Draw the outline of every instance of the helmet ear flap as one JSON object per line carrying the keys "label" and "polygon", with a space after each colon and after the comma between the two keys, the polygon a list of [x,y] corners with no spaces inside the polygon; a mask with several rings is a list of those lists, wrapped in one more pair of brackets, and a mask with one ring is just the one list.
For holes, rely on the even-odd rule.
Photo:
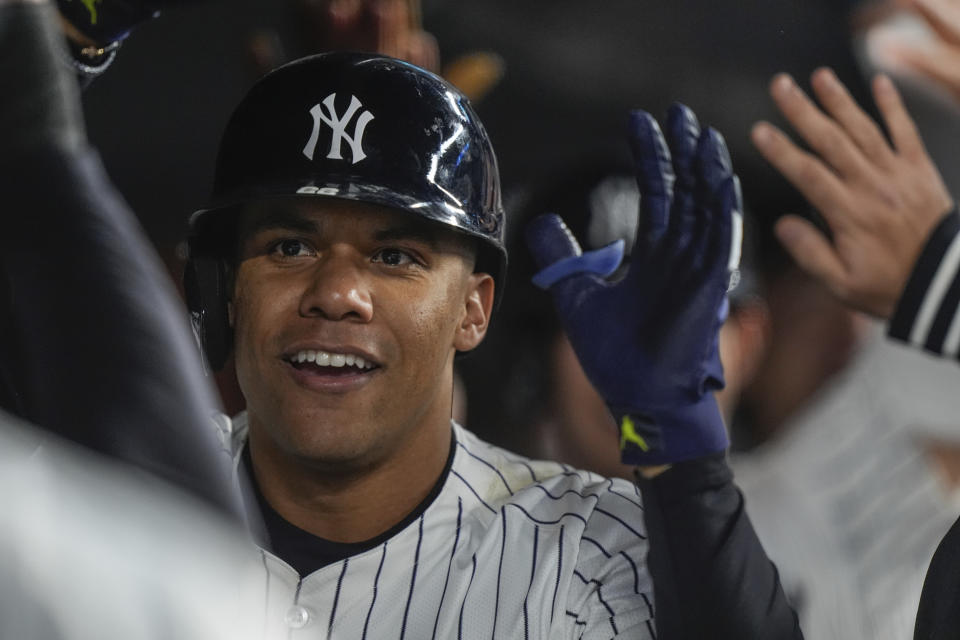
{"label": "helmet ear flap", "polygon": [[191,258],[186,265],[183,277],[186,300],[195,334],[212,370],[217,371],[223,368],[232,348],[232,328],[230,324],[228,307],[230,278],[225,260],[207,256]]}

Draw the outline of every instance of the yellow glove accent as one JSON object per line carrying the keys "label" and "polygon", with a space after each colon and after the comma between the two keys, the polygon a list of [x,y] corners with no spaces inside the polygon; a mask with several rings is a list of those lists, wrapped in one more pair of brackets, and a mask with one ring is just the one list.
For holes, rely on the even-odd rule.
{"label": "yellow glove accent", "polygon": [[644,452],[650,451],[650,447],[643,438],[636,431],[634,422],[629,415],[625,415],[622,419],[620,427],[621,434],[620,449],[624,450],[628,442],[634,443]]}
{"label": "yellow glove accent", "polygon": [[91,17],[91,25],[97,25],[97,13],[96,4],[103,0],[81,0],[86,7],[90,13]]}

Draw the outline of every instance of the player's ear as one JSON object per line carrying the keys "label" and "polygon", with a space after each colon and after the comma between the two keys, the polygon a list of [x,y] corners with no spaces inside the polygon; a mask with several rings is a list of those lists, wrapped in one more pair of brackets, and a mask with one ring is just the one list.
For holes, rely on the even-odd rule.
{"label": "player's ear", "polygon": [[454,348],[458,351],[470,351],[479,345],[486,333],[493,307],[495,283],[491,275],[484,273],[471,273],[468,278],[464,300],[463,313],[454,340]]}

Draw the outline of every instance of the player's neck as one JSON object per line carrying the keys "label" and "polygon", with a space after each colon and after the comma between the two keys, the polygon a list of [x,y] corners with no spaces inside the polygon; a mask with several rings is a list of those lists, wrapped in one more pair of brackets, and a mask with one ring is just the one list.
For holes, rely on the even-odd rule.
{"label": "player's neck", "polygon": [[434,487],[445,467],[449,453],[451,432],[448,418],[417,432],[396,451],[371,466],[340,470],[319,469],[308,462],[290,457],[251,434],[250,445],[255,478],[261,493],[274,510],[287,521],[319,537],[336,542],[360,542],[374,538],[400,522],[423,501]]}

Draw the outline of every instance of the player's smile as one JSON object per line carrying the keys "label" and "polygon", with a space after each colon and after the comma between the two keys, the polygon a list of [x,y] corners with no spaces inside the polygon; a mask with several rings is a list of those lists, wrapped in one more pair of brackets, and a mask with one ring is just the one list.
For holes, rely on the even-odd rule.
{"label": "player's smile", "polygon": [[369,382],[372,377],[380,372],[382,368],[372,355],[359,349],[348,347],[297,347],[286,352],[282,357],[289,369],[289,373],[296,382],[305,388],[323,392],[347,392],[361,387]]}

